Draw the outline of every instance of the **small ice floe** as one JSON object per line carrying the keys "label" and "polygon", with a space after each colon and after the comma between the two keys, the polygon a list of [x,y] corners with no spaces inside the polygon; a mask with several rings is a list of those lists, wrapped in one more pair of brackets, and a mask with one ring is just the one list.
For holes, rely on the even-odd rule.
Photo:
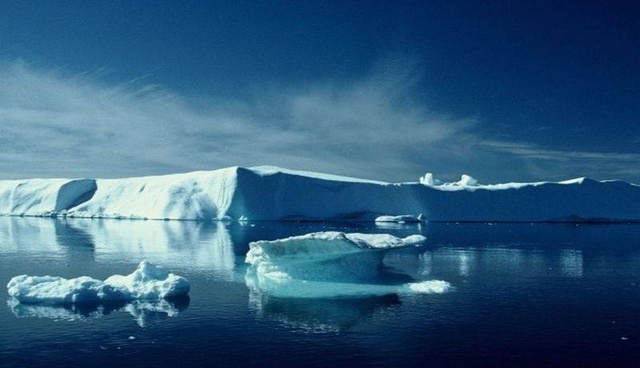
{"label": "small ice floe", "polygon": [[75,304],[88,303],[125,302],[137,300],[157,300],[183,296],[187,295],[190,290],[190,285],[187,279],[169,272],[163,267],[154,265],[147,261],[142,261],[134,272],[128,275],[114,275],[103,281],[86,276],[69,279],[52,276],[36,276],[22,275],[14,277],[10,280],[7,286],[9,296],[21,303],[28,304]]}
{"label": "small ice floe", "polygon": [[411,293],[420,294],[441,294],[453,290],[453,286],[449,283],[445,281],[441,280],[430,280],[426,281],[412,283],[409,283],[405,285],[407,291]]}
{"label": "small ice floe", "polygon": [[423,214],[419,214],[418,216],[408,215],[399,215],[393,216],[389,215],[379,216],[375,218],[375,223],[391,223],[406,224],[421,223],[425,221],[425,218]]}

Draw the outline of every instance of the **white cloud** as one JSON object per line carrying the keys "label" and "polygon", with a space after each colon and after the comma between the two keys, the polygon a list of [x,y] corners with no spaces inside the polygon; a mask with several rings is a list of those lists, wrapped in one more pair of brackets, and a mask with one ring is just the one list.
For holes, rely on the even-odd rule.
{"label": "white cloud", "polygon": [[510,142],[486,140],[479,143],[482,148],[487,150],[505,154],[518,160],[525,166],[530,173],[535,173],[538,177],[546,179],[558,179],[583,176],[591,176],[597,179],[624,179],[637,182],[640,177],[640,168],[638,164],[640,160],[640,154],[634,153],[608,152],[582,151],[572,151],[546,148],[532,143],[520,142]]}
{"label": "white cloud", "polygon": [[427,149],[429,145],[451,138],[472,124],[469,120],[456,121],[430,112],[412,98],[415,70],[403,69],[404,65],[384,65],[363,79],[346,82],[332,81],[302,88],[265,92],[248,102],[211,100],[207,103],[197,103],[162,89],[133,82],[113,86],[87,74],[69,76],[57,71],[38,70],[20,62],[2,64],[0,68],[0,158],[5,164],[0,167],[2,177],[43,176],[122,176],[216,168],[234,165],[270,164],[382,178],[388,171],[399,174],[404,170],[407,147]]}
{"label": "white cloud", "polygon": [[607,178],[618,174],[623,178],[640,178],[637,168],[638,154],[604,154],[543,149],[533,144],[498,141],[483,137],[481,124],[474,118],[455,118],[435,112],[417,97],[422,78],[415,62],[401,58],[378,64],[366,76],[351,80],[334,80],[293,88],[264,88],[251,99],[243,101],[206,98],[191,99],[141,81],[135,81],[114,85],[91,73],[72,75],[58,71],[37,69],[21,62],[0,64],[0,178],[37,177],[113,177],[146,175],[212,169],[236,165],[247,166],[265,164],[391,181],[415,180],[427,170],[449,177],[467,172],[487,181],[548,179],[573,173]]}

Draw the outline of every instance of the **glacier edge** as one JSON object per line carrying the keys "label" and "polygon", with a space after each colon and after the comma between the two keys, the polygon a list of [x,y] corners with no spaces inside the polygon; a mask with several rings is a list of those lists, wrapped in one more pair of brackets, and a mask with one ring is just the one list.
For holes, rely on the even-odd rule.
{"label": "glacier edge", "polygon": [[516,183],[447,187],[441,187],[415,183],[388,183],[307,172],[301,172],[264,166],[254,168],[232,167],[210,171],[118,179],[46,179],[0,180],[0,214],[8,216],[34,216],[169,220],[195,220],[308,221],[331,221],[340,220],[373,221],[380,216],[395,216],[403,214],[423,214],[427,221],[496,222],[640,222],[640,186],[620,181],[597,181],[585,178],[556,182]]}

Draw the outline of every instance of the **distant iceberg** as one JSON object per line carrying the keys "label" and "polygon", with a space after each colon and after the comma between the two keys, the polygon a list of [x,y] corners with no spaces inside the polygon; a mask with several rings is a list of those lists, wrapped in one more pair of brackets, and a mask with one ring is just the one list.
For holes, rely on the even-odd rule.
{"label": "distant iceberg", "polygon": [[396,216],[388,215],[380,216],[375,218],[375,223],[397,223],[401,224],[420,223],[425,221],[424,216],[421,214],[417,216],[409,215],[394,215]]}
{"label": "distant iceberg", "polygon": [[189,282],[184,278],[168,272],[164,267],[160,267],[143,260],[132,274],[126,276],[120,275],[114,275],[103,281],[84,276],[72,279],[50,276],[37,276],[21,275],[12,278],[7,285],[8,295],[21,303],[28,304],[47,304],[51,305],[74,304],[91,304],[124,301],[123,302],[138,300],[158,300],[184,296],[188,294],[190,290]]}
{"label": "distant iceberg", "polygon": [[278,221],[328,221],[332,220],[373,221],[381,216],[404,214],[423,214],[425,221],[513,222],[640,222],[640,186],[620,181],[599,181],[583,178],[557,182],[515,183],[485,185],[468,175],[453,183],[442,183],[428,173],[415,183],[391,183],[263,166],[250,168],[233,167],[211,171],[204,171],[181,174],[120,179],[40,179],[0,181],[0,214],[14,216],[44,216],[129,219]]}

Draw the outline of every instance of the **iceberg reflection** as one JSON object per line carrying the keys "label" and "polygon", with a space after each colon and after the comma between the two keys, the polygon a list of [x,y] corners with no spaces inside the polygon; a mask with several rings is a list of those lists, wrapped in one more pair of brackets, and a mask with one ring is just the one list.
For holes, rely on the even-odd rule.
{"label": "iceberg reflection", "polygon": [[224,223],[185,222],[171,221],[124,221],[85,219],[74,219],[69,221],[73,226],[92,234],[95,244],[96,260],[148,259],[154,262],[170,266],[177,266],[188,264],[195,268],[211,270],[229,280],[233,279],[235,264],[235,257],[233,243]]}
{"label": "iceberg reflection", "polygon": [[228,280],[234,279],[236,257],[233,242],[225,224],[217,222],[123,220],[78,219],[71,218],[62,219],[19,217],[0,217],[0,254],[32,254],[37,257],[59,258],[73,265],[91,262],[116,262],[146,259],[172,267],[177,267],[187,264],[194,268],[212,271],[220,278]]}
{"label": "iceberg reflection", "polygon": [[580,250],[564,249],[561,253],[560,259],[561,267],[562,272],[565,276],[573,278],[579,278],[583,276],[583,272],[584,264],[582,251]]}
{"label": "iceberg reflection", "polygon": [[64,249],[56,240],[56,231],[55,220],[47,218],[32,218],[26,217],[22,218],[4,217],[0,217],[0,254],[31,253],[54,255],[65,254]]}
{"label": "iceberg reflection", "polygon": [[400,297],[396,294],[350,298],[333,298],[321,299],[299,298],[282,298],[270,296],[254,289],[250,292],[249,305],[256,313],[259,318],[275,321],[287,328],[309,333],[325,333],[346,331],[361,322],[371,318],[377,313],[401,304]]}
{"label": "iceberg reflection", "polygon": [[139,326],[144,328],[172,317],[176,317],[179,313],[184,311],[188,308],[190,301],[188,296],[167,300],[144,301],[138,300],[129,303],[123,302],[94,303],[58,305],[26,304],[20,303],[16,298],[8,298],[7,304],[12,313],[18,318],[44,318],[63,321],[75,321],[99,318],[118,312],[127,312],[132,315]]}
{"label": "iceberg reflection", "polygon": [[391,249],[412,249],[424,242],[424,236],[410,236],[403,239],[385,234],[347,234],[336,232],[321,232],[271,241],[252,242],[245,261],[250,264],[245,275],[245,282],[249,289],[249,306],[257,312],[258,316],[277,321],[285,326],[310,332],[338,332],[353,326],[361,319],[372,315],[379,310],[400,303],[400,294],[440,294],[453,289],[446,281],[434,280],[414,282],[410,275],[389,273],[382,262]]}

